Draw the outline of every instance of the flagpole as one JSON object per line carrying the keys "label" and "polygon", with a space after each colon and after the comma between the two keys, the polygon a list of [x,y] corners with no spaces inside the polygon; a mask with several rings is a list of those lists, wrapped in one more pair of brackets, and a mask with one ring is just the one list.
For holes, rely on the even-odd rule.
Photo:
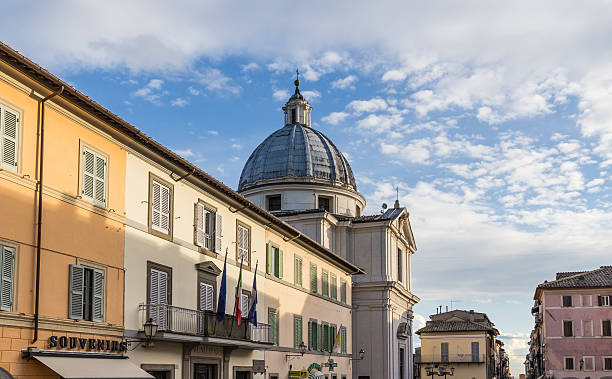
{"label": "flagpole", "polygon": [[[227,261],[228,249],[226,246],[226,252],[224,260],[224,265],[221,285],[217,307],[216,322],[214,324],[213,336],[216,332],[216,328],[218,323],[223,321],[225,318],[226,293],[226,267]],[[223,307],[222,311],[223,317],[220,316],[221,304],[222,292],[223,290]]]}
{"label": "flagpole", "polygon": [[[247,323],[245,327],[245,340],[247,337],[248,329],[250,321],[249,319],[250,313],[250,311],[251,307],[248,307],[249,312],[247,314]],[[256,277],[257,273],[258,265],[258,259],[256,262],[256,265],[254,273],[254,277]]]}
{"label": "flagpole", "polygon": [[[241,293],[239,294],[237,293],[234,309],[232,321],[228,337],[230,337],[233,330],[234,323],[236,319],[236,312],[237,306],[239,306],[237,302],[241,300]],[[241,279],[242,281],[241,275],[244,257],[244,254],[241,258],[238,282],[236,288],[236,292],[238,292],[238,286],[241,285]]]}

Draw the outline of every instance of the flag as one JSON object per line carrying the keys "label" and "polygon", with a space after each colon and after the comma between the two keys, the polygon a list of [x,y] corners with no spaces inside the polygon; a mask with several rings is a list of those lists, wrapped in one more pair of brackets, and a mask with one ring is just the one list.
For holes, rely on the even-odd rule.
{"label": "flag", "polygon": [[241,321],[241,305],[242,283],[242,268],[244,255],[241,259],[239,275],[238,282],[236,288],[236,298],[235,302],[234,315],[236,319],[238,325],[240,325]]}
{"label": "flag", "polygon": [[334,347],[337,347],[341,345],[341,331],[342,325],[341,323],[340,327],[337,332],[336,339],[336,343]]}
{"label": "flag", "polygon": [[227,247],[226,252],[223,271],[220,288],[219,295],[217,311],[217,319],[219,323],[225,319],[226,297],[226,274],[227,252]]}
{"label": "flag", "polygon": [[256,276],[258,263],[256,266],[254,273],[253,285],[252,289],[253,293],[253,300],[248,315],[248,322],[252,324],[257,327],[257,313],[256,309],[257,301],[257,297]]}

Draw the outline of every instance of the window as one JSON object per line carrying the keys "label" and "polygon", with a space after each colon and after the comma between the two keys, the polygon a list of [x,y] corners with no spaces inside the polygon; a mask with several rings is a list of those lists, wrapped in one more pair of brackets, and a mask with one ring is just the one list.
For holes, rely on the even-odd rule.
{"label": "window", "polygon": [[308,349],[311,350],[317,350],[318,348],[318,327],[317,320],[315,320],[311,319],[308,324]]}
{"label": "window", "polygon": [[70,291],[69,296],[69,318],[73,319],[102,322],[104,314],[104,291],[105,275],[103,270],[88,267],[80,265],[72,265],[71,263],[69,273],[69,287]]}
{"label": "window", "polygon": [[563,321],[563,336],[566,337],[573,337],[573,322],[571,321]]}
{"label": "window", "polygon": [[13,299],[13,284],[15,280],[15,249],[12,247],[4,246],[0,245],[0,268],[1,272],[0,289],[0,310],[5,311],[12,311]]}
{"label": "window", "polygon": [[150,173],[149,190],[149,231],[153,234],[166,239],[171,239],[173,223],[173,186],[169,183]]}
{"label": "window", "polygon": [[201,202],[197,202],[195,205],[194,218],[194,236],[195,244],[211,252],[221,253],[222,237],[222,216],[217,213],[215,209]]}
{"label": "window", "polygon": [[398,248],[397,251],[397,277],[399,282],[403,282],[403,275],[402,266],[403,268],[402,250]]}
{"label": "window", "polygon": [[275,246],[271,243],[268,243],[267,248],[267,273],[274,276],[278,278],[283,278],[283,251],[279,248]]}
{"label": "window", "polygon": [[148,279],[147,282],[148,287],[147,296],[147,302],[149,305],[149,313],[148,317],[152,318],[158,325],[158,330],[166,330],[168,327],[168,305],[172,303],[171,299],[172,289],[172,268],[151,262],[147,262]]}
{"label": "window", "polygon": [[583,331],[582,336],[592,337],[593,335],[593,324],[592,320],[584,320],[582,321]]}
{"label": "window", "polygon": [[602,323],[602,336],[612,336],[612,329],[611,320],[603,320]]}
{"label": "window", "polygon": [[471,342],[471,356],[472,362],[480,362],[479,357],[479,342]]}
{"label": "window", "polygon": [[568,296],[563,296],[563,307],[572,307],[572,296],[570,295]]}
{"label": "window", "polygon": [[565,370],[574,370],[574,357],[564,357],[564,361],[565,365],[564,366]]}
{"label": "window", "polygon": [[324,270],[322,270],[322,277],[321,281],[322,285],[322,295],[325,296],[329,296],[329,273]]}
{"label": "window", "polygon": [[200,282],[199,289],[199,309],[203,311],[214,311],[215,309],[214,305],[215,293],[214,286],[211,284],[203,282]]}
{"label": "window", "polygon": [[330,350],[329,346],[330,338],[330,325],[324,322],[322,325],[323,346],[322,347],[323,351],[328,351]]}
{"label": "window", "polygon": [[356,210],[355,215],[356,217],[360,217],[361,215],[361,209],[357,204],[356,206]]}
{"label": "window", "polygon": [[448,343],[444,342],[445,343],[441,343],[441,361],[444,362],[448,362],[449,360],[449,347]]}
{"label": "window", "polygon": [[248,317],[250,301],[250,293],[247,291],[243,289],[242,291],[241,298],[241,305],[240,303],[241,309],[241,316],[242,318],[246,318]]}
{"label": "window", "polygon": [[335,300],[337,300],[338,296],[337,291],[337,279],[336,275],[332,273],[331,275],[330,273],[330,297]]}
{"label": "window", "polygon": [[318,209],[320,210],[324,210],[328,212],[331,212],[331,208],[332,200],[330,197],[319,196],[318,199]]}
{"label": "window", "polygon": [[330,325],[329,328],[329,339],[328,352],[333,352],[333,351],[336,346],[338,342],[337,340],[338,334],[338,330],[336,325]]}
{"label": "window", "polygon": [[340,328],[341,340],[341,353],[346,353],[347,351],[347,330],[345,326],[341,326]]}
{"label": "window", "polygon": [[340,301],[345,304],[347,303],[347,282],[344,280],[340,280]]}
{"label": "window", "polygon": [[83,198],[96,203],[102,206],[106,206],[106,184],[107,158],[104,156],[86,147],[83,147],[82,160],[82,171],[81,194]]}
{"label": "window", "polygon": [[273,343],[274,345],[279,346],[279,324],[278,311],[272,308],[268,308],[268,323],[270,327],[269,330],[269,341]]}
{"label": "window", "polygon": [[603,296],[598,296],[598,305],[601,306],[610,306],[612,302],[611,299],[612,296],[608,295],[601,295]]}
{"label": "window", "polygon": [[604,362],[604,370],[607,371],[612,370],[612,357],[605,357],[603,358]]}
{"label": "window", "polygon": [[236,237],[237,245],[236,258],[236,262],[242,262],[243,265],[250,267],[250,227],[238,221],[237,220]]}
{"label": "window", "polygon": [[18,148],[19,144],[18,140],[19,124],[19,113],[0,104],[0,167],[6,167],[17,172],[18,160]]}
{"label": "window", "polygon": [[400,379],[404,379],[405,363],[405,352],[404,348],[399,347],[399,377]]}
{"label": "window", "polygon": [[311,263],[310,268],[310,286],[311,292],[316,293],[318,292],[317,283],[318,285],[317,270],[317,266]]}
{"label": "window", "polygon": [[294,282],[296,286],[302,287],[303,283],[302,278],[302,260],[299,256],[295,256],[294,261]]}
{"label": "window", "polygon": [[302,317],[297,315],[294,315],[294,348],[299,349],[300,345],[303,341],[303,330]]}
{"label": "window", "polygon": [[270,211],[279,211],[282,209],[281,202],[281,195],[270,195],[272,196],[267,196],[267,209]]}
{"label": "window", "polygon": [[295,109],[291,109],[291,123],[294,124],[296,123],[296,109],[294,108]]}

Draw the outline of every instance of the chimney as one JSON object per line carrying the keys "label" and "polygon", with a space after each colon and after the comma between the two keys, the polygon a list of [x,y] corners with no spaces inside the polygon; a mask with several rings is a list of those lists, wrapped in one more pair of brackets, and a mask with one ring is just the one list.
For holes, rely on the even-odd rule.
{"label": "chimney", "polygon": [[448,312],[448,304],[446,307],[446,312]]}

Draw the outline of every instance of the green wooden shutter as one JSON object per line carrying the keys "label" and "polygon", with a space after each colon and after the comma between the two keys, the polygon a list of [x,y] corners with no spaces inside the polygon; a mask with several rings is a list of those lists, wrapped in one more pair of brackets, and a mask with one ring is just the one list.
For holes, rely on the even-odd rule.
{"label": "green wooden shutter", "polygon": [[323,296],[329,296],[329,275],[327,272],[323,271],[322,272],[322,292],[321,292]]}
{"label": "green wooden shutter", "polygon": [[0,246],[1,272],[0,295],[0,310],[5,311],[12,311],[13,295],[14,269],[14,261],[15,253],[14,248],[4,246]]}
{"label": "green wooden shutter", "polygon": [[278,278],[283,278],[283,250],[278,249],[278,257],[279,261],[278,265],[279,267]]}
{"label": "green wooden shutter", "polygon": [[17,171],[18,147],[18,129],[19,117],[18,113],[4,107],[0,108],[1,113],[0,138],[1,136],[0,146],[1,154],[0,161],[3,165]]}
{"label": "green wooden shutter", "polygon": [[316,265],[311,264],[310,267],[310,282],[311,292],[315,293],[318,291],[317,286],[317,281],[318,283],[317,276],[317,269]]}
{"label": "green wooden shutter", "polygon": [[308,324],[308,349],[311,350],[312,350],[313,345],[312,340],[312,321],[309,321]]}
{"label": "green wooden shutter", "polygon": [[302,336],[303,332],[302,317],[298,316],[294,316],[294,348],[299,348],[300,345],[303,340]]}
{"label": "green wooden shutter", "polygon": [[318,342],[318,350],[322,351],[323,347],[323,324],[318,324],[317,332]]}
{"label": "green wooden shutter", "polygon": [[269,243],[267,244],[267,248],[266,273],[268,274],[272,274],[273,272],[273,262],[272,247],[271,243]]}
{"label": "green wooden shutter", "polygon": [[347,332],[346,327],[341,327],[341,353],[346,353],[347,351]]}
{"label": "green wooden shutter", "polygon": [[346,295],[347,297],[347,285],[346,281],[342,280],[341,279],[340,292],[340,300],[341,302],[346,304],[347,300]]}
{"label": "green wooden shutter", "polygon": [[335,274],[330,274],[330,294],[331,298],[337,300],[337,278]]}
{"label": "green wooden shutter", "polygon": [[98,322],[102,322],[104,317],[104,299],[105,275],[104,271],[97,269],[93,269],[93,302],[92,317],[93,321]]}
{"label": "green wooden shutter", "polygon": [[298,257],[295,257],[294,271],[295,283],[296,285],[301,287],[303,285],[302,278],[302,259]]}
{"label": "green wooden shutter", "polygon": [[74,265],[70,264],[69,293],[69,318],[73,319],[82,320],[83,318],[83,308],[84,286],[84,267],[79,265]]}

